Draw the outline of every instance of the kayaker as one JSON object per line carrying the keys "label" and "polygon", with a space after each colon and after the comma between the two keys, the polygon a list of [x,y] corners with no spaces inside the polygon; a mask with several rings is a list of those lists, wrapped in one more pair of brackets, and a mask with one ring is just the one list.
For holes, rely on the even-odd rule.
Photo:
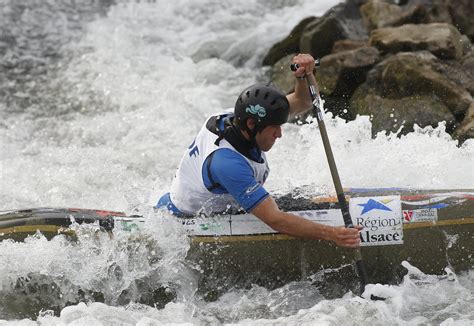
{"label": "kayaker", "polygon": [[161,197],[156,206],[158,208],[165,207],[175,215],[182,216],[208,215],[222,213],[234,213],[240,209],[252,213],[276,231],[297,237],[333,241],[338,245],[346,247],[356,247],[360,245],[359,228],[334,227],[320,224],[280,210],[275,201],[265,189],[263,185],[269,174],[269,169],[265,154],[282,135],[281,125],[287,122],[288,118],[305,112],[310,109],[312,104],[304,75],[315,85],[314,68],[314,58],[308,54],[298,54],[291,61],[300,67],[293,72],[296,79],[294,92],[288,95],[269,85],[258,84],[248,87],[240,94],[233,109],[210,116],[184,154],[172,184],[171,191]]}

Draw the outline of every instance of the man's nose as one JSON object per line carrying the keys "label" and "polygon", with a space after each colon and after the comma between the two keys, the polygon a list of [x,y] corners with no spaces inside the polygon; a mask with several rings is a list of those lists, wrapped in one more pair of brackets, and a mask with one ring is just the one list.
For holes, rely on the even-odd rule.
{"label": "man's nose", "polygon": [[282,136],[282,130],[281,126],[279,126],[276,131],[275,136],[277,138],[281,138]]}

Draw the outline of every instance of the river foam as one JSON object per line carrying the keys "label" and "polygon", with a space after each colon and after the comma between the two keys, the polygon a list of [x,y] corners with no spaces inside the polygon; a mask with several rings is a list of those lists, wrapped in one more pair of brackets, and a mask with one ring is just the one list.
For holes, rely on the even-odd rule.
{"label": "river foam", "polygon": [[[203,0],[191,2],[178,1],[119,1],[114,5],[105,5],[102,15],[80,14],[77,8],[90,6],[90,2],[73,1],[61,6],[48,2],[32,2],[16,20],[8,21],[9,27],[23,39],[27,47],[6,49],[4,58],[17,65],[31,61],[38,71],[25,71],[23,85],[18,75],[0,84],[13,101],[0,103],[2,118],[0,125],[0,210],[31,207],[54,206],[94,208],[139,213],[149,218],[143,235],[151,240],[152,246],[136,240],[129,234],[117,234],[113,240],[101,236],[94,238],[94,226],[78,228],[80,241],[73,244],[60,235],[49,242],[39,234],[22,243],[7,241],[0,242],[0,286],[7,299],[0,309],[0,324],[87,325],[133,324],[142,325],[167,323],[190,324],[294,324],[349,325],[361,323],[376,325],[467,325],[474,319],[472,310],[474,286],[472,270],[460,276],[448,272],[443,277],[420,274],[408,265],[409,274],[400,286],[376,286],[372,291],[391,297],[383,302],[373,302],[348,293],[343,298],[327,300],[307,281],[296,282],[272,291],[258,287],[230,291],[211,304],[195,296],[195,266],[187,266],[184,257],[190,243],[167,215],[149,211],[159,196],[168,190],[183,151],[208,115],[232,106],[241,89],[256,81],[266,81],[268,71],[259,67],[263,56],[274,43],[287,35],[300,20],[310,15],[320,15],[339,1],[239,1],[226,2]],[[474,143],[471,139],[459,147],[444,130],[444,126],[420,128],[403,137],[381,134],[371,138],[369,117],[360,117],[348,123],[327,113],[325,121],[344,187],[400,187],[434,189],[472,188],[474,184]],[[333,186],[317,125],[284,125],[283,136],[268,155],[272,167],[267,187],[272,193],[284,192],[303,186],[311,191],[333,193]],[[162,307],[151,307],[141,304],[138,284],[144,277],[153,282],[179,285],[177,300]],[[28,296],[18,295],[17,285],[24,286],[30,279],[45,285],[51,298],[58,294],[56,310],[49,310],[40,300],[24,301]],[[62,55],[52,60],[30,34],[33,28],[43,28],[49,45]],[[36,311],[37,321],[18,312],[27,303]],[[117,298],[124,289],[130,289],[132,302],[120,303]],[[94,302],[94,290],[105,292],[104,303]],[[89,289],[81,302],[76,302],[79,288]],[[0,4],[5,15],[14,5],[5,1]],[[24,98],[35,98],[32,102],[24,102]],[[60,292],[50,288],[53,282]]]}

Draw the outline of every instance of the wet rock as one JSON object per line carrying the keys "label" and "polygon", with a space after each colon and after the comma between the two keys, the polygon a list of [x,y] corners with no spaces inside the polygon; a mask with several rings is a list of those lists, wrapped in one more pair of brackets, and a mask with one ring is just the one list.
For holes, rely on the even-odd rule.
{"label": "wet rock", "polygon": [[464,84],[467,90],[474,96],[474,50],[465,55],[461,61],[462,69],[463,67],[463,72],[469,76],[469,78]]}
{"label": "wet rock", "polygon": [[300,43],[300,52],[310,53],[316,57],[322,57],[330,53],[335,42],[343,39],[362,40],[366,40],[368,36],[367,32],[362,22],[358,7],[352,3],[342,3],[329,10],[323,17],[315,19],[306,26],[301,36]]}
{"label": "wet rock", "polygon": [[367,81],[357,89],[351,99],[351,109],[355,114],[370,115],[373,120],[373,134],[385,130],[404,134],[413,130],[411,126],[415,123],[423,127],[429,125],[435,126],[441,121],[446,121],[448,133],[458,126],[457,117],[463,117],[472,103],[472,97],[465,89],[443,73],[449,70],[444,63],[426,51],[415,53],[400,53],[381,62],[370,71],[367,77]]}
{"label": "wet rock", "polygon": [[353,50],[341,52],[323,57],[321,61],[321,67],[318,71],[320,91],[326,95],[347,96],[351,96],[353,92],[358,85],[365,81],[366,75],[370,68],[380,60],[379,52],[376,48],[366,46]]}
{"label": "wet rock", "polygon": [[287,94],[293,92],[295,84],[295,78],[291,72],[289,72],[289,68],[292,60],[295,54],[293,53],[282,58],[275,63],[272,67],[272,84],[276,87],[282,91]]}
{"label": "wet rock", "polygon": [[356,88],[365,81],[368,72],[380,59],[379,51],[375,48],[366,46],[354,50],[341,52],[323,57],[321,61],[321,66],[318,70],[318,77],[321,94],[325,101],[325,107],[334,114],[348,120],[356,118],[349,109],[349,100]]}
{"label": "wet rock", "polygon": [[443,23],[435,23],[431,24],[421,24],[419,25],[409,24],[398,27],[381,28],[373,31],[369,40],[369,44],[376,47],[381,51],[385,53],[394,53],[406,51],[416,51],[427,50],[439,57],[445,59],[459,59],[462,57],[463,47],[461,40],[461,35],[457,29],[451,25]]}
{"label": "wet rock", "polygon": [[474,91],[474,56],[472,46],[473,10],[474,2],[466,0],[347,0],[330,10],[323,16],[309,21],[302,31],[298,48],[293,44],[289,51],[280,50],[280,59],[272,66],[272,80],[276,86],[287,92],[292,92],[294,85],[294,78],[287,68],[294,53],[305,52],[322,59],[316,75],[326,109],[341,117],[351,121],[358,114],[368,114],[372,116],[374,134],[382,130],[406,133],[413,129],[413,123],[423,126],[435,126],[441,121],[446,121],[447,131],[451,133],[456,131],[455,137],[461,140],[471,136],[468,108],[471,104]]}
{"label": "wet rock", "polygon": [[427,96],[422,96],[404,97],[399,99],[385,98],[378,95],[369,93],[363,96],[356,94],[352,99],[351,106],[359,115],[370,115],[372,124],[372,132],[373,136],[382,131],[396,133],[399,135],[403,135],[413,131],[413,125],[416,124],[422,127],[429,126],[437,127],[440,121],[446,121],[449,130],[453,130],[455,121],[455,117],[446,106],[437,100]]}
{"label": "wet rock", "polygon": [[458,128],[454,131],[453,136],[453,137],[458,139],[460,142],[464,142],[466,140],[470,138],[474,138],[474,101],[470,106],[464,119]]}

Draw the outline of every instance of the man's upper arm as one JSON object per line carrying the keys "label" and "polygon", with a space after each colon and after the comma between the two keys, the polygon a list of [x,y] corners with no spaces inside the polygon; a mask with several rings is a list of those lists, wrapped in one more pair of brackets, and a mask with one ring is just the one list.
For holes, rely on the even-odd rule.
{"label": "man's upper arm", "polygon": [[255,179],[252,167],[249,164],[245,158],[233,150],[225,148],[217,150],[214,152],[210,168],[211,174],[215,182],[223,186],[236,200],[246,211],[250,211],[270,195],[261,184]]}

